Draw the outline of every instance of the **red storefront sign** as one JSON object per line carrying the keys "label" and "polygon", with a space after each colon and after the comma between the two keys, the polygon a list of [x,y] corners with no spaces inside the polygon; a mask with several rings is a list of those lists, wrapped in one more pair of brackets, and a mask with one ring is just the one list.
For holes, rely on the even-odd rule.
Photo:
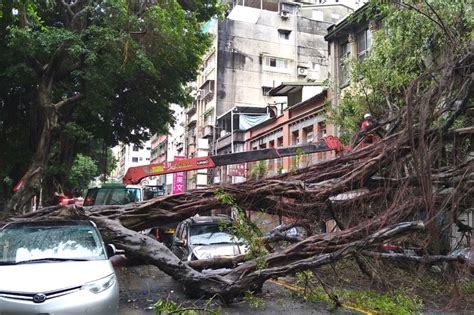
{"label": "red storefront sign", "polygon": [[[173,174],[172,194],[176,194],[185,192],[185,172],[177,172]],[[175,162],[180,162],[178,161],[183,160],[186,158],[183,156],[175,156],[174,161]]]}
{"label": "red storefront sign", "polygon": [[230,165],[228,171],[228,175],[231,176],[245,176],[246,169],[246,165],[245,163],[243,164],[238,164]]}

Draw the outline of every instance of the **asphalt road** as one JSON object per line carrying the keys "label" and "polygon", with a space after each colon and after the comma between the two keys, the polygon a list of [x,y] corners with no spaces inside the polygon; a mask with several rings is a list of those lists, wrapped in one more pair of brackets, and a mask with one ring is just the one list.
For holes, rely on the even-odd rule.
{"label": "asphalt road", "polygon": [[[119,314],[124,315],[141,315],[156,314],[153,306],[159,299],[171,299],[184,307],[188,307],[194,305],[202,305],[207,301],[201,300],[195,300],[191,299],[184,294],[180,284],[154,266],[135,266],[131,267],[118,267],[116,271],[119,280],[120,290],[120,309]],[[223,306],[217,301],[212,303],[212,307],[221,307],[222,314],[264,314],[268,315],[273,314],[361,314],[351,311],[341,310],[335,313],[328,312],[325,304],[307,303],[300,299],[292,297],[292,290],[274,283],[268,282],[264,286],[262,292],[258,297],[263,301],[264,305],[257,308],[250,305],[245,301],[237,302],[229,306]]]}

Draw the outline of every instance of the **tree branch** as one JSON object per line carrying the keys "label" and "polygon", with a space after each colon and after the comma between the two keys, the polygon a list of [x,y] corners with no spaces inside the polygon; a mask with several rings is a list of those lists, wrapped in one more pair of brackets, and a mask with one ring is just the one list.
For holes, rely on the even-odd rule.
{"label": "tree branch", "polygon": [[79,93],[73,96],[63,100],[53,105],[57,110],[59,110],[64,107],[79,101],[80,100],[84,97],[84,95]]}

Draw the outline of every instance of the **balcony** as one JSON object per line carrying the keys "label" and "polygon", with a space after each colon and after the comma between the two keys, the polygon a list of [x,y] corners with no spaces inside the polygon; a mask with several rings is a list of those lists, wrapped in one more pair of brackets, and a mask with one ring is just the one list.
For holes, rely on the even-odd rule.
{"label": "balcony", "polygon": [[196,125],[197,123],[197,119],[196,117],[192,117],[188,120],[187,125],[188,129],[189,128]]}
{"label": "balcony", "polygon": [[188,117],[192,116],[195,112],[196,114],[197,106],[197,101],[194,101],[191,106],[187,109],[186,114],[187,112]]}
{"label": "balcony", "polygon": [[196,136],[191,136],[189,137],[188,138],[188,145],[196,145]]}
{"label": "balcony", "polygon": [[[232,141],[231,134],[229,133],[224,136],[218,139],[216,143],[216,149],[219,150],[231,145]],[[236,143],[240,143],[244,142],[245,131],[241,131],[235,130],[233,134],[233,140],[234,144]]]}
{"label": "balcony", "polygon": [[213,98],[214,94],[214,89],[215,91],[214,84],[214,80],[207,80],[200,88],[198,93],[199,99],[205,100],[209,100]]}

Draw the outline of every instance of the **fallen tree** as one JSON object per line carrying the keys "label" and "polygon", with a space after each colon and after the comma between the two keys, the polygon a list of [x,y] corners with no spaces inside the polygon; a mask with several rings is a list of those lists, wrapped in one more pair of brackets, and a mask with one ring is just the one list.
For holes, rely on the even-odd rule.
{"label": "fallen tree", "polygon": [[[129,260],[156,266],[183,284],[190,293],[202,295],[218,295],[227,302],[247,290],[258,290],[266,280],[283,276],[307,269],[312,269],[350,257],[357,258],[362,271],[367,273],[361,258],[404,259],[403,255],[388,255],[376,253],[380,244],[406,237],[419,241],[426,250],[426,255],[420,258],[404,257],[422,264],[430,264],[442,261],[461,261],[459,257],[446,256],[445,234],[461,213],[474,205],[474,161],[472,157],[474,129],[472,125],[473,109],[472,102],[472,50],[461,54],[444,54],[440,65],[423,73],[406,91],[405,106],[396,115],[366,131],[382,130],[385,134],[382,140],[342,156],[289,173],[274,177],[232,185],[219,185],[130,205],[94,207],[85,209],[51,207],[19,217],[9,218],[7,221],[58,219],[89,219],[97,223],[106,241],[124,250]],[[208,261],[181,262],[166,246],[138,232],[159,225],[183,220],[191,216],[235,207],[245,210],[256,210],[285,216],[313,227],[330,218],[337,223],[339,230],[326,233],[315,232],[312,236],[275,251],[262,251],[255,255]],[[205,273],[204,268],[233,267],[219,273]],[[352,198],[345,198],[344,193],[360,191]],[[223,193],[232,199],[226,204],[220,197]]]}

